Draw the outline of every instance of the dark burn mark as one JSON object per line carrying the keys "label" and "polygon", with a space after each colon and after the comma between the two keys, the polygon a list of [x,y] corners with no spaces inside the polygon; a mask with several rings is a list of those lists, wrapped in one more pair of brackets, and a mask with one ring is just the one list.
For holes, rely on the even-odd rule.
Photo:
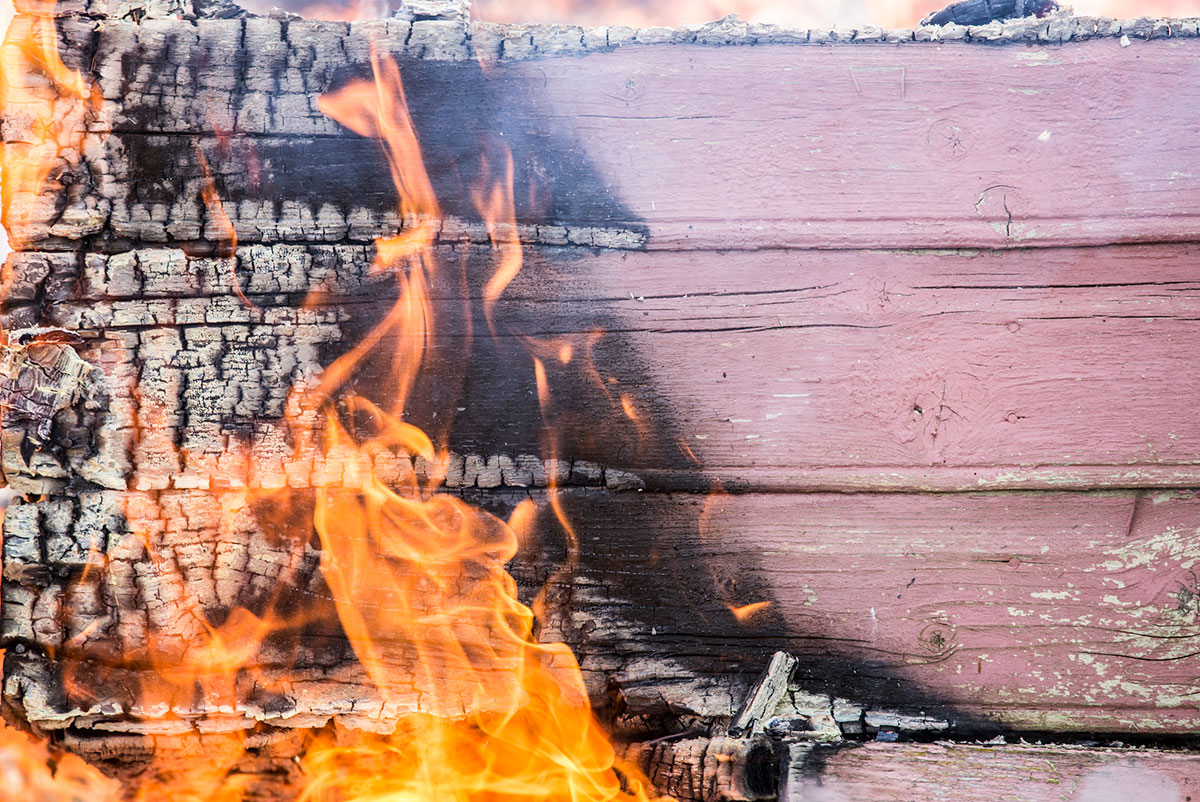
{"label": "dark burn mark", "polygon": [[20,332],[15,338],[16,344],[22,346],[34,343],[71,345],[75,346],[83,344],[84,340],[77,333],[62,329],[51,328]]}
{"label": "dark burn mark", "polygon": [[930,14],[922,20],[921,25],[941,25],[951,23],[962,25],[982,25],[993,21],[1020,18],[1027,16],[1043,17],[1059,8],[1056,0],[963,0],[952,4],[938,12]]}
{"label": "dark burn mark", "polygon": [[[478,220],[471,189],[487,180],[480,155],[486,155],[493,176],[501,173],[505,149],[512,153],[514,165],[515,209],[518,223],[623,227],[646,232],[645,227],[609,190],[581,146],[568,131],[546,128],[547,115],[527,75],[504,65],[485,72],[477,62],[401,61],[405,91],[426,166],[444,214],[468,220]],[[130,180],[140,204],[175,203],[185,182],[205,175],[195,151],[198,146],[212,172],[217,191],[232,217],[239,201],[270,201],[277,216],[286,202],[296,202],[315,211],[327,203],[345,212],[358,208],[381,214],[395,210],[397,201],[382,143],[347,132],[338,136],[248,136],[238,131],[202,136],[151,133],[161,123],[162,111],[156,106],[125,108],[125,113],[134,121],[133,129],[119,134],[130,165]],[[330,81],[330,90],[370,75],[366,68],[348,69]],[[137,67],[129,63],[125,77],[129,82]]]}
{"label": "dark burn mark", "polygon": [[[696,477],[696,504],[670,522],[685,537],[665,538],[662,508],[591,488],[567,491],[563,500],[582,547],[579,574],[590,582],[591,595],[573,591],[570,578],[558,578],[551,598],[582,622],[571,635],[583,659],[610,660],[631,638],[586,622],[591,613],[619,614],[639,647],[654,657],[669,657],[685,673],[724,680],[740,673],[748,682],[778,647],[802,656],[797,676],[804,686],[887,706],[941,710],[937,702],[914,692],[885,660],[863,657],[853,643],[830,646],[835,638],[787,622],[777,603],[742,623],[729,608],[773,599],[755,552],[715,556],[699,536],[702,494],[709,489],[701,468],[673,447],[680,410],[653,386],[651,372],[629,336],[614,332],[598,340],[594,360],[603,375],[619,377],[617,389],[598,384],[579,365],[548,366],[555,395],[549,416],[559,434],[559,457],[634,470],[647,466]],[[514,155],[517,218],[524,223],[645,227],[611,192],[571,132],[542,128],[537,87],[513,67],[483,72],[477,63],[404,62],[407,97],[436,192],[446,214],[476,219],[469,189],[480,179],[482,151],[498,164],[502,144]],[[439,328],[406,416],[457,452],[488,454],[548,454],[530,356],[516,335],[625,329],[619,310],[575,304],[561,317],[547,317],[542,303],[498,307],[499,338],[490,338],[477,301],[487,265],[467,260],[451,278],[464,291],[442,297],[475,299],[439,308]],[[202,136],[145,133],[163,121],[163,109],[148,106],[120,138],[132,169],[131,181],[137,202],[174,204],[187,181],[202,178],[196,143],[212,169],[218,193],[231,213],[242,200],[270,201],[277,215],[286,201],[388,212],[397,204],[381,144],[352,134],[322,137],[250,137],[238,133]],[[313,665],[335,665],[353,659],[314,564],[303,571],[311,585],[286,589],[276,601],[279,611],[322,624],[274,636],[269,646],[277,655],[301,651]],[[524,278],[539,299],[557,298],[556,284],[587,281],[589,251],[574,248],[531,250]],[[512,569],[527,601],[553,576],[565,553],[565,535],[550,522],[540,541],[518,557]],[[256,502],[259,520],[280,522],[280,536],[311,542],[312,500],[303,493],[282,493]],[[342,350],[379,322],[391,299],[374,296],[338,299],[347,313]],[[349,389],[389,407],[388,354],[384,347],[355,374]],[[649,429],[641,433],[622,419],[613,394],[634,387]],[[480,493],[470,499],[506,516],[526,493]],[[198,243],[188,252],[219,255],[227,245]],[[328,81],[332,87],[366,74],[360,67]],[[133,58],[122,65],[130,83],[140,65]],[[212,610],[209,624],[220,625],[229,610]],[[948,642],[937,632],[929,641],[937,652]],[[633,690],[658,678],[625,679]],[[237,600],[259,610],[265,600],[244,598]],[[325,354],[326,365],[340,354],[336,347]],[[253,155],[258,170],[246,169]]]}
{"label": "dark burn mark", "polygon": [[[484,246],[444,255],[447,275],[434,288],[436,329],[404,417],[459,453],[514,456],[524,454],[580,460],[630,471],[665,467],[676,475],[694,475],[699,493],[711,489],[700,468],[678,451],[673,423],[680,417],[671,400],[657,393],[636,343],[627,339],[618,310],[584,304],[551,305],[533,300],[561,297],[589,281],[590,252],[583,249],[526,249],[524,269],[496,308],[497,337],[491,336],[480,306],[481,288],[493,269],[493,254]],[[775,648],[784,648],[786,626],[777,603],[746,621],[738,621],[730,608],[774,598],[753,565],[761,558],[754,552],[713,558],[699,536],[681,545],[678,533],[700,532],[701,500],[670,522],[672,537],[665,536],[661,506],[631,503],[636,496],[573,487],[562,492],[562,502],[580,543],[580,564],[574,577],[555,576],[567,555],[567,536],[547,510],[537,543],[527,544],[510,567],[528,603],[548,581],[552,614],[585,664],[602,660],[628,646],[628,635],[587,622],[617,618],[631,633],[656,633],[647,645],[653,654],[676,661],[683,671],[710,678],[756,673]],[[539,406],[531,356],[521,336],[541,338],[570,335],[576,354],[569,364],[544,361],[553,400],[545,415]],[[352,390],[387,408],[391,389],[388,370],[394,345],[385,340],[368,358],[352,381]],[[374,303],[347,305],[346,342],[355,342],[384,315],[392,300],[381,296]],[[526,491],[468,491],[469,501],[506,518]],[[647,425],[642,431],[624,415],[619,402],[622,392],[634,393]],[[579,336],[602,329],[613,333],[596,336],[591,354],[598,376],[592,374]],[[554,432],[558,450],[549,450],[547,424]],[[572,578],[586,579],[585,589],[576,591]]]}
{"label": "dark burn mark", "polygon": [[1194,617],[1200,614],[1200,582],[1194,572],[1190,572],[1190,581],[1180,581],[1178,589],[1175,593],[1176,611],[1181,614]]}

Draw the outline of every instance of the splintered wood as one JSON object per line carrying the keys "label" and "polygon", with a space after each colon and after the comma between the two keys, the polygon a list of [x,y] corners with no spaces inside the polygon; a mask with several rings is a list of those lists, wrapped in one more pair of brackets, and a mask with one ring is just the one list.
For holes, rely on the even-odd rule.
{"label": "splintered wood", "polygon": [[[502,514],[557,487],[580,553],[565,575],[568,535],[550,513],[511,566],[527,599],[549,582],[541,634],[574,648],[596,705],[633,741],[637,759],[668,793],[688,802],[806,799],[805,778],[826,776],[852,798],[887,798],[887,777],[953,773],[955,799],[987,798],[974,772],[993,756],[1015,778],[1047,760],[1074,782],[1117,770],[1113,752],[911,745],[836,751],[821,744],[884,735],[968,737],[999,731],[1191,734],[1200,723],[1189,645],[1200,634],[1197,328],[1200,301],[1193,242],[1200,237],[1200,177],[1194,170],[1196,109],[1182,102],[1200,78],[1196,20],[1119,22],[1071,17],[909,30],[789,31],[727,19],[702,27],[645,30],[483,25],[444,5],[412,4],[402,17],[356,24],[242,16],[229,4],[71,1],[58,5],[62,58],[100,91],[92,107],[53,97],[55,169],[39,192],[4,189],[5,224],[17,247],[3,270],[0,467],[15,499],[5,515],[0,620],[5,703],[14,715],[78,753],[134,768],[153,749],[201,750],[208,734],[244,730],[255,772],[287,779],[310,727],[385,730],[422,706],[423,687],[373,690],[338,624],[311,521],[316,491],[355,483],[361,467],[390,483],[420,482]],[[320,429],[320,411],[302,403],[327,368],[385,317],[397,294],[395,278],[372,269],[375,239],[402,228],[380,143],[353,134],[320,112],[318,97],[369,74],[371,44],[400,58],[409,103],[440,206],[435,255],[452,268],[430,288],[440,316],[406,418],[450,447],[440,460],[382,450],[354,469],[294,434],[293,423]],[[474,203],[481,141],[502,140],[513,152],[515,220],[526,265],[493,307],[483,308],[493,249]],[[249,669],[226,681],[204,667],[215,632],[234,641],[269,610],[297,623],[266,641]],[[1187,790],[1191,755],[1140,755],[1133,762]],[[352,391],[378,404],[390,393],[386,364],[365,360]],[[556,346],[542,367],[555,394],[546,412],[525,345],[533,338]],[[5,144],[37,139],[29,107],[4,108]],[[181,663],[200,668],[195,684],[171,685],[159,669]]]}

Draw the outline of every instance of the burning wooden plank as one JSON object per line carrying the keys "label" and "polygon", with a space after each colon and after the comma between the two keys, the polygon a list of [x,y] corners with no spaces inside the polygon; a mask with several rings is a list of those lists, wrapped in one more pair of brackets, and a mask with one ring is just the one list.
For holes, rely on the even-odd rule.
{"label": "burning wooden plank", "polygon": [[[537,211],[519,198],[517,212],[529,242],[588,245],[598,229],[602,245],[639,247],[649,227],[655,248],[879,247],[990,247],[1187,239],[1195,234],[1195,185],[1186,173],[1188,110],[1173,102],[1192,77],[1187,51],[1169,44],[1195,29],[1185,21],[1163,26],[1054,18],[989,38],[986,26],[960,42],[946,28],[927,28],[923,37],[939,36],[935,59],[927,42],[889,43],[851,34],[855,48],[787,44],[723,49],[704,42],[773,42],[772,35],[703,30],[664,36],[671,46],[642,46],[636,37],[578,35],[574,48],[513,50],[486,51],[486,26],[471,29],[475,54],[497,60],[483,73],[465,48],[454,61],[418,59],[411,64],[413,117],[428,135],[430,167],[449,217],[469,216],[467,191],[444,169],[477,146],[479,131],[512,139],[518,183],[540,178],[552,192],[551,207]],[[56,236],[77,237],[100,231],[145,242],[214,238],[199,191],[206,179],[197,150],[211,168],[241,242],[369,240],[393,223],[391,189],[370,180],[383,166],[370,141],[344,137],[310,100],[365,65],[370,36],[400,55],[412,27],[435,22],[323,23],[259,19],[198,21],[182,35],[169,20],[107,23],[99,37],[83,20],[69,23],[81,51],[95,47],[95,68],[107,98],[87,132],[87,172],[72,183],[79,225],[58,224]],[[1087,127],[1092,99],[1076,91],[1089,85],[1115,112]],[[727,99],[725,87],[747,73],[776,77]],[[1136,132],[1142,113],[1154,113],[1162,135],[1149,142]],[[503,29],[512,39],[554,37],[558,28]],[[696,93],[688,65],[704,70],[710,91]],[[197,78],[197,92],[169,71],[148,65],[167,64]],[[1021,47],[986,49],[978,41],[1019,42]],[[240,63],[218,55],[239,47],[249,55]],[[1079,150],[1108,154],[1104,159],[1076,160]],[[573,122],[569,131],[546,124],[565,116]],[[830,39],[805,32],[789,38],[825,42]],[[1120,35],[1134,36],[1136,47],[1119,48]],[[615,182],[612,192],[597,184],[598,173]],[[1033,184],[1034,176],[1055,176],[1053,184]],[[700,161],[712,170],[676,169]],[[1140,143],[1109,152],[1109,142]]]}

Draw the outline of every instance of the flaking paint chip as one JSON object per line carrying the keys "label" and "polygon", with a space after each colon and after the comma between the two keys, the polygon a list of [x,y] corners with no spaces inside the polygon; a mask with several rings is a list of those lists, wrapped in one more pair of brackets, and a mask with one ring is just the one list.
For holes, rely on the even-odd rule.
{"label": "flaking paint chip", "polygon": [[1037,141],[1044,143],[1049,141],[1051,137],[1051,132],[1047,129],[1037,136]]}

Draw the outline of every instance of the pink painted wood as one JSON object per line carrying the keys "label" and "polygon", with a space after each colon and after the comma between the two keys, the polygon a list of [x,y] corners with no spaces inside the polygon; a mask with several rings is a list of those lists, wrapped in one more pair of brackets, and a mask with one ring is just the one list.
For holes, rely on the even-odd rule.
{"label": "pink painted wood", "polygon": [[[705,583],[711,577],[737,577],[736,588],[763,588],[757,597],[739,591],[728,600],[740,606],[767,600],[785,631],[762,631],[765,619],[746,621],[755,637],[786,634],[788,647],[806,665],[827,660],[830,649],[852,662],[834,660],[811,681],[853,685],[863,665],[885,665],[902,683],[879,698],[851,698],[856,703],[921,713],[923,705],[949,704],[952,718],[995,722],[1027,731],[1194,732],[1200,725],[1200,578],[1200,496],[1191,490],[1165,493],[765,494],[714,496],[705,501],[697,537],[694,497],[629,494],[623,504],[639,509],[642,517],[630,518],[617,508],[582,522],[586,550],[608,553],[624,571],[645,572],[644,583],[672,581],[674,566],[691,566],[681,581]],[[646,518],[656,521],[658,560],[646,566],[621,563],[622,544],[644,540]],[[702,625],[664,609],[658,626],[658,648],[670,653],[675,630]],[[597,586],[605,583],[605,558],[585,559]],[[604,544],[589,545],[591,532],[604,533]],[[634,647],[641,629],[617,646]]]}
{"label": "pink painted wood", "polygon": [[1200,232],[1200,173],[1194,169],[1195,109],[1187,100],[1200,75],[1200,49],[1188,40],[1139,41],[1124,49],[1115,38],[1044,47],[991,47],[974,44],[716,47],[631,47],[584,57],[552,59],[511,67],[551,98],[552,112],[568,123],[621,200],[649,223],[653,248],[876,247],[992,247],[1196,239]]}
{"label": "pink painted wood", "polygon": [[1193,752],[1159,752],[1147,750],[1036,746],[1029,745],[989,746],[952,744],[891,745],[870,744],[863,747],[838,751],[825,759],[820,779],[796,780],[782,799],[786,802],[944,802],[1133,802],[1189,802],[1200,797],[1200,756]]}
{"label": "pink painted wood", "polygon": [[[501,313],[527,331],[586,330],[602,323],[616,330],[597,347],[597,364],[620,380],[638,404],[648,403],[645,385],[666,399],[672,431],[697,455],[710,475],[730,487],[782,490],[874,489],[925,490],[1139,486],[1195,486],[1200,480],[1200,419],[1195,414],[1200,375],[1193,367],[1200,350],[1200,265],[1194,245],[963,252],[822,251],[727,253],[718,258],[676,253],[600,253],[573,263],[555,280],[533,265],[507,290]],[[666,453],[649,446],[637,470],[669,486],[676,480]]]}

